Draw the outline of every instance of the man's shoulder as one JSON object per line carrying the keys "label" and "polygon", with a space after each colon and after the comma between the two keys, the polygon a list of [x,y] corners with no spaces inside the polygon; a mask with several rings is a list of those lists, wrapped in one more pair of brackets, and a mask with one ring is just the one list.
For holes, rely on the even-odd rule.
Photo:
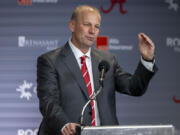
{"label": "man's shoulder", "polygon": [[62,46],[53,50],[46,52],[40,55],[39,58],[43,58],[54,59],[58,57],[61,53],[66,44]]}
{"label": "man's shoulder", "polygon": [[55,49],[44,53],[39,56],[40,57],[55,57],[56,56],[61,52],[62,48],[62,47]]}
{"label": "man's shoulder", "polygon": [[111,59],[116,56],[113,55],[115,54],[110,53],[112,52],[100,50],[95,48],[92,48],[92,53],[98,57],[105,59]]}

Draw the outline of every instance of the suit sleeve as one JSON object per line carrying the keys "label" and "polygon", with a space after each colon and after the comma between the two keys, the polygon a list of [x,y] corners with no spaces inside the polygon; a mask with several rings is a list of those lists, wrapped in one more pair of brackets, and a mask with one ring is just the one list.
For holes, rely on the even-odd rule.
{"label": "suit sleeve", "polygon": [[151,79],[157,71],[158,70],[156,66],[157,65],[154,65],[153,70],[155,72],[152,72],[145,68],[141,62],[140,61],[136,69],[134,74],[133,75],[129,73],[123,71],[122,69],[117,63],[116,59],[114,57],[115,64],[114,69],[115,79],[115,83],[117,91],[119,92],[133,96],[140,96],[144,94],[146,90]]}
{"label": "suit sleeve", "polygon": [[43,116],[43,119],[50,130],[56,133],[54,134],[60,134],[61,130],[61,129],[66,123],[70,122],[68,119],[61,106],[60,95],[60,91],[58,82],[58,78],[56,70],[54,64],[48,57],[44,56],[40,56],[38,59],[37,68],[37,90],[40,106],[40,110]]}

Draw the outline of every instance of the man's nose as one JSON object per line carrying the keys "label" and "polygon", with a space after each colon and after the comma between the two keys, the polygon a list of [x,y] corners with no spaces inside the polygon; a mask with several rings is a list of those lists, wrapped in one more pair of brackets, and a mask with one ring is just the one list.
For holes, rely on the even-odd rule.
{"label": "man's nose", "polygon": [[90,35],[91,34],[95,34],[95,27],[93,26],[91,26],[89,30]]}

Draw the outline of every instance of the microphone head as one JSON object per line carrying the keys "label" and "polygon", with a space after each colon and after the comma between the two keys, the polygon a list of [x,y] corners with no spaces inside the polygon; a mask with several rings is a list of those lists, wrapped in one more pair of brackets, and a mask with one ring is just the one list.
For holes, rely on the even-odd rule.
{"label": "microphone head", "polygon": [[101,71],[102,71],[103,68],[106,73],[109,69],[110,67],[110,66],[108,62],[104,60],[102,60],[99,64],[98,68],[100,72]]}

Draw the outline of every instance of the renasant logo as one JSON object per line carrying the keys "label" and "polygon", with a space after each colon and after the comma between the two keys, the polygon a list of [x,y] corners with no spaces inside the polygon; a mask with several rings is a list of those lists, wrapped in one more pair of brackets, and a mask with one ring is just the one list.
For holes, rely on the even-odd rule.
{"label": "renasant logo", "polygon": [[30,100],[31,97],[32,99],[32,92],[31,92],[32,90],[35,94],[36,92],[36,86],[33,87],[33,83],[29,82],[25,80],[24,80],[23,84],[19,85],[18,89],[17,87],[16,90],[18,92],[20,92],[20,97],[21,99],[26,98],[24,99]]}
{"label": "renasant logo", "polygon": [[54,49],[58,47],[58,39],[46,39],[42,38],[44,39],[40,38],[42,39],[36,38],[37,39],[32,38],[28,38],[24,36],[19,36],[18,39],[18,46],[22,48],[23,47],[32,48],[36,47],[45,48],[48,50],[50,50]]}
{"label": "renasant logo", "polygon": [[168,7],[171,11],[171,9],[175,11],[177,11],[179,7],[178,2],[177,4],[177,0],[165,0],[165,2],[169,4],[169,7]]}

